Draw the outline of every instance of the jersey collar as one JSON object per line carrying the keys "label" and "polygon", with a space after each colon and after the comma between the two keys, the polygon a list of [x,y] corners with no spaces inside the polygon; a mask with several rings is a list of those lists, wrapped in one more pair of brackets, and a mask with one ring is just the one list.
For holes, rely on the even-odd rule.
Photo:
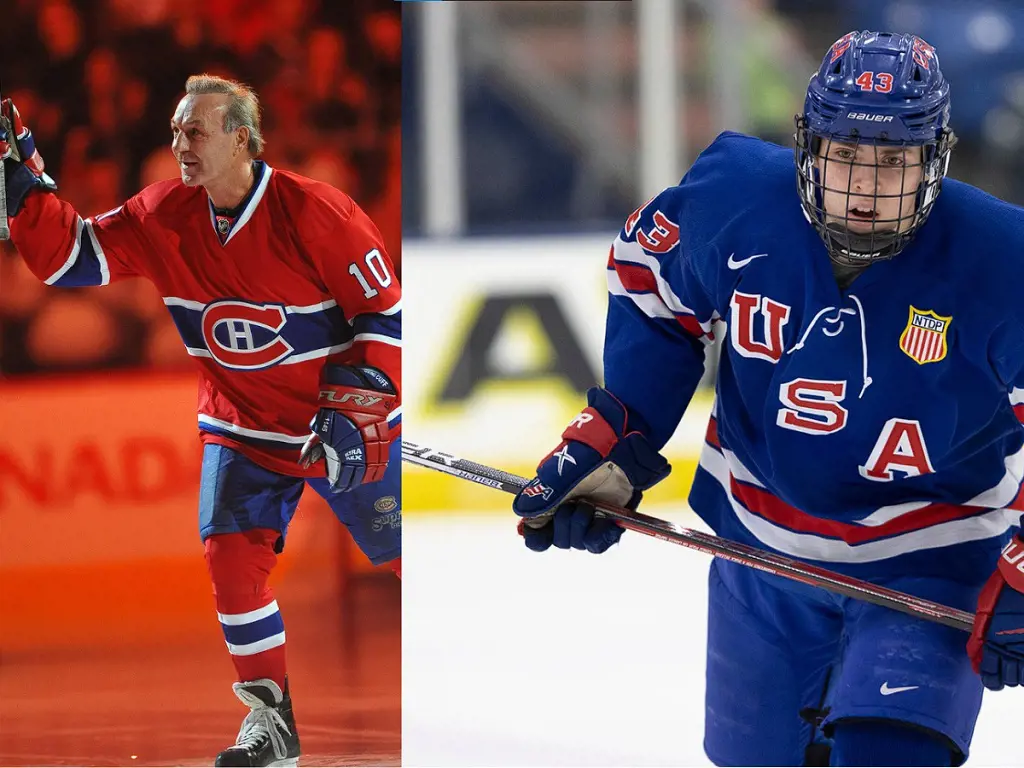
{"label": "jersey collar", "polygon": [[267,188],[273,169],[263,161],[257,159],[254,163],[254,185],[240,205],[240,213],[231,224],[225,236],[218,233],[216,212],[212,202],[208,197],[208,204],[212,228],[220,240],[225,246],[239,230],[245,226],[255,211]]}

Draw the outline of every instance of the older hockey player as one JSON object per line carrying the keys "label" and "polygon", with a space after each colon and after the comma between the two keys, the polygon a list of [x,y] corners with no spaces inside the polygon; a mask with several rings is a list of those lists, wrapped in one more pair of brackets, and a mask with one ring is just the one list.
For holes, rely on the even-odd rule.
{"label": "older hockey player", "polygon": [[717,320],[726,320],[714,409],[690,497],[691,506],[717,533],[978,613],[972,635],[862,603],[716,559],[710,568],[705,751],[718,765],[958,765],[966,760],[984,688],[1024,684],[1024,544],[1018,537],[1024,469],[1024,308],[1018,283],[1024,262],[1024,211],[956,181],[943,182],[954,141],[949,122],[949,89],[933,47],[913,35],[855,32],[837,40],[810,81],[793,151],[737,134],[722,134],[700,157],[683,180],[629,215],[607,261],[610,298],[605,346],[605,387],[590,391],[586,409],[563,432],[562,441],[514,503],[530,549],[573,548],[605,552],[622,531],[594,514],[581,498],[632,506],[671,469],[658,452],[674,431],[700,379]]}
{"label": "older hockey player", "polygon": [[173,150],[182,178],[151,185],[114,210],[84,221],[69,204],[61,201],[15,105],[5,100],[1,110],[14,128],[0,136],[13,241],[30,269],[48,284],[61,287],[99,286],[131,275],[149,278],[158,289],[200,374],[198,424],[204,447],[199,504],[199,528],[214,589],[216,610],[238,675],[235,693],[250,709],[234,745],[217,756],[217,766],[295,765],[300,751],[286,675],[284,624],[268,580],[305,484],[323,496],[373,563],[392,562],[398,572],[401,552],[401,523],[379,524],[380,514],[400,509],[400,288],[376,227],[349,196],[325,184],[272,168],[258,158],[263,150],[258,99],[251,90],[233,81],[202,75],[191,78],[170,122]]}

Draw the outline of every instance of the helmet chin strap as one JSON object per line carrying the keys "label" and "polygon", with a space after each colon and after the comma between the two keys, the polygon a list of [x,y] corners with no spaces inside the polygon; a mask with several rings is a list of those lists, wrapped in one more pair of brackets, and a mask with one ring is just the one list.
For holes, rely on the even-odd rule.
{"label": "helmet chin strap", "polygon": [[869,234],[856,233],[834,222],[826,224],[826,231],[829,238],[837,248],[829,250],[831,258],[838,263],[847,266],[865,266],[877,260],[891,258],[896,249],[898,238],[896,230],[875,231]]}

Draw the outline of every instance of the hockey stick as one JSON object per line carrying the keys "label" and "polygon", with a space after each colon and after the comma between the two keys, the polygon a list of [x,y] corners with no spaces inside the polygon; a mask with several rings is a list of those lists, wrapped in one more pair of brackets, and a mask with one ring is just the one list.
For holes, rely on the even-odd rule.
{"label": "hockey stick", "polygon": [[[625,529],[677,544],[734,562],[799,582],[968,632],[972,630],[974,614],[851,577],[800,561],[687,528],[637,512],[595,503],[595,509]],[[403,440],[402,453],[404,461],[438,471],[513,494],[520,492],[528,483],[528,479]]]}
{"label": "hockey stick", "polygon": [[[10,233],[8,223],[8,217],[6,193],[6,180],[4,164],[0,159],[0,241],[6,241],[10,239]],[[11,147],[12,154],[16,160],[18,154],[16,140],[12,135],[12,127],[7,119],[0,113],[0,127],[2,127],[8,137]]]}

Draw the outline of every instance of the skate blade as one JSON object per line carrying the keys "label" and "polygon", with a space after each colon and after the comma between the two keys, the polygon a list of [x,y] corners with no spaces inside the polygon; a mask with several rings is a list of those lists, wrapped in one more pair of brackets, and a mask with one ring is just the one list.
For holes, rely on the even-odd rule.
{"label": "skate blade", "polygon": [[267,765],[271,768],[298,768],[299,761],[297,757],[274,761]]}

